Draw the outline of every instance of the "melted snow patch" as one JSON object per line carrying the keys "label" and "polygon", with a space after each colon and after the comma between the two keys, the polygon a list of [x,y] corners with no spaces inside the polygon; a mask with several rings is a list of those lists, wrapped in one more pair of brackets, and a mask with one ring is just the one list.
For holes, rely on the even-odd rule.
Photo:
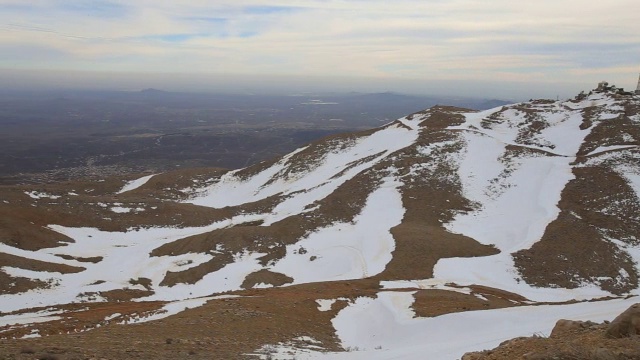
{"label": "melted snow patch", "polygon": [[631,188],[635,191],[636,196],[640,201],[640,166],[617,165],[615,168],[618,173],[626,179]]}
{"label": "melted snow patch", "polygon": [[0,316],[0,327],[11,326],[26,324],[30,324],[47,322],[61,319],[61,317],[56,315],[64,313],[64,311],[58,310],[54,311],[48,310],[43,310],[37,312],[29,313],[25,313],[14,315],[8,315]]}
{"label": "melted snow patch", "polygon": [[137,213],[138,212],[145,211],[145,209],[141,207],[133,208],[127,207],[115,206],[110,208],[111,211],[117,213],[128,213],[133,212]]}
{"label": "melted snow patch", "polygon": [[[272,267],[272,271],[282,273],[293,278],[293,284],[363,278],[375,275],[383,271],[386,265],[392,259],[392,253],[395,248],[395,242],[389,230],[400,223],[405,211],[398,188],[402,183],[392,178],[387,178],[379,188],[371,193],[361,213],[355,217],[353,223],[337,223],[312,233],[302,240],[295,244],[287,246],[287,254]],[[303,255],[297,251],[301,246],[307,250]]]}
{"label": "melted snow patch", "polygon": [[[484,244],[496,246],[502,253],[492,256],[473,258],[452,258],[440,259],[434,269],[434,283],[450,282],[462,285],[483,285],[517,293],[532,300],[543,301],[559,301],[611,295],[590,285],[574,290],[538,288],[531,287],[519,278],[511,254],[517,251],[529,248],[542,237],[548,224],[557,218],[560,210],[557,205],[560,200],[562,191],[570,180],[574,178],[571,167],[572,157],[548,156],[529,154],[513,159],[508,166],[499,160],[505,150],[505,145],[495,139],[471,133],[466,133],[467,148],[461,159],[458,173],[462,183],[463,195],[470,200],[482,205],[473,211],[458,214],[446,227],[449,231],[470,237]],[[500,184],[499,191],[495,191],[495,183]],[[579,136],[586,136],[586,131]]]}
{"label": "melted snow patch", "polygon": [[[305,206],[327,196],[341,184],[354,176],[363,169],[371,166],[393,152],[413,144],[419,133],[419,129],[408,129],[398,125],[380,129],[371,135],[356,139],[353,144],[349,143],[346,148],[337,149],[318,155],[322,157],[318,165],[311,171],[303,171],[284,177],[273,178],[290,166],[289,159],[306,148],[299,149],[282,158],[279,162],[247,180],[241,180],[236,177],[234,172],[225,174],[218,183],[208,188],[201,194],[188,201],[197,205],[219,208],[257,201],[276,194],[293,195],[277,208],[275,213],[280,213],[284,216],[300,213]],[[379,153],[385,153],[380,156],[350,170],[336,179],[331,178],[340,173],[355,162]]]}
{"label": "melted snow patch", "polygon": [[605,152],[616,150],[627,149],[632,148],[636,148],[639,146],[635,145],[614,145],[610,146],[601,146],[597,148],[585,156],[591,156]]}
{"label": "melted snow patch", "polygon": [[332,305],[338,300],[336,299],[317,299],[316,302],[318,305],[318,310],[322,312],[329,311],[332,309]]}
{"label": "melted snow patch", "polygon": [[33,199],[49,198],[50,199],[59,199],[61,196],[49,194],[44,192],[30,191],[32,192],[25,191],[24,193]]}
{"label": "melted snow patch", "polygon": [[[466,133],[468,147],[459,166],[459,174],[463,187],[463,194],[466,198],[484,205],[477,210],[457,215],[446,227],[449,231],[469,236],[484,244],[493,244],[502,251],[509,253],[527,248],[540,239],[547,225],[556,218],[559,213],[557,206],[563,189],[574,176],[571,171],[572,158],[560,157],[538,156],[533,155],[520,158],[515,166],[509,169],[497,159],[504,153],[504,144],[493,139]],[[503,185],[499,192],[491,191],[496,179],[500,179]]]}
{"label": "melted snow patch", "polygon": [[146,176],[127,182],[116,194],[122,194],[122,193],[136,189],[147,183],[152,177],[156,175],[157,174],[154,174]]}
{"label": "melted snow patch", "polygon": [[37,338],[41,337],[41,336],[38,329],[32,329],[31,333],[23,336],[22,339]]}
{"label": "melted snow patch", "polygon": [[436,290],[444,290],[456,292],[463,294],[470,295],[472,292],[469,287],[456,286],[452,286],[445,283],[441,281],[431,279],[429,280],[410,280],[388,281],[381,281],[380,284],[381,288],[386,289],[407,289]]}
{"label": "melted snow patch", "polygon": [[115,313],[113,314],[108,316],[104,318],[104,322],[105,321],[107,322],[119,317],[123,315],[120,313]]}
{"label": "melted snow patch", "polygon": [[[18,294],[8,294],[0,295],[0,312],[9,312],[21,309],[85,301],[101,301],[99,296],[83,296],[78,294],[102,292],[117,289],[134,288],[129,281],[139,278],[149,278],[154,291],[153,300],[171,301],[209,295],[213,293],[239,289],[246,275],[262,268],[256,259],[261,254],[237,254],[235,258],[236,263],[230,264],[218,271],[207,275],[204,279],[192,285],[180,284],[173,287],[159,286],[167,271],[182,271],[211,260],[214,255],[203,253],[189,253],[176,256],[151,257],[150,253],[156,248],[182,238],[207,232],[246,221],[253,221],[256,216],[242,215],[204,227],[186,228],[149,228],[132,230],[125,232],[109,232],[91,228],[71,228],[55,225],[48,227],[71,238],[76,242],[59,247],[30,251],[18,249],[5,245],[0,245],[0,251],[27,258],[82,267],[84,271],[66,274],[33,271],[8,267],[1,268],[8,274],[47,281],[51,284],[50,288],[32,290]],[[66,255],[83,258],[99,256],[103,259],[96,263],[82,263],[72,260],[64,260],[54,255]]]}
{"label": "melted snow patch", "polygon": [[184,300],[176,301],[166,304],[158,311],[152,315],[146,317],[142,317],[127,321],[127,323],[143,323],[162,319],[186,310],[192,308],[198,307],[204,305],[208,301],[215,298],[213,297],[208,297],[204,298],[199,298]]}
{"label": "melted snow patch", "polygon": [[270,360],[294,360],[302,358],[306,358],[315,354],[319,351],[323,350],[322,343],[311,337],[307,336],[299,336],[285,343],[280,343],[276,345],[264,345],[253,354],[246,354],[250,356],[258,356],[259,359]]}
{"label": "melted snow patch", "polygon": [[263,268],[258,259],[266,254],[260,253],[255,253],[243,252],[235,255],[234,262],[226,265],[221,269],[217,271],[209,273],[200,280],[194,284],[188,284],[180,283],[173,286],[158,286],[154,287],[155,294],[138,300],[142,301],[167,300],[184,300],[195,297],[199,297],[217,293],[222,293],[227,291],[240,290],[246,276]]}
{"label": "melted snow patch", "polygon": [[443,315],[431,318],[415,318],[410,306],[413,302],[413,292],[380,292],[376,299],[362,297],[338,313],[332,322],[344,348],[352,351],[343,353],[297,353],[295,359],[398,359],[430,359],[451,360],[458,359],[467,352],[493,348],[503,341],[521,336],[531,336],[537,333],[549,334],[558,318],[599,321],[610,320],[639,300],[635,298],[561,305],[525,306],[493,310],[473,311]]}

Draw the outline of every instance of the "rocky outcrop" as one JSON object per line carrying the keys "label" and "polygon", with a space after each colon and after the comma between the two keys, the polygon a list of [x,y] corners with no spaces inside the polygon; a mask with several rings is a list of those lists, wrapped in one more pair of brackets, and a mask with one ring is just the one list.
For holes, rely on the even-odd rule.
{"label": "rocky outcrop", "polygon": [[469,353],[463,355],[462,360],[571,360],[576,359],[599,360],[621,360],[640,359],[640,341],[637,335],[640,335],[640,303],[633,305],[610,322],[606,321],[600,324],[589,321],[558,320],[549,337],[537,336],[522,338],[517,338],[503,342],[495,349]]}
{"label": "rocky outcrop", "polygon": [[607,329],[606,333],[608,337],[615,338],[619,338],[628,337],[636,335],[640,335],[640,303],[633,305],[628,309],[613,320]]}
{"label": "rocky outcrop", "polygon": [[562,319],[557,321],[550,335],[550,337],[554,338],[558,338],[569,333],[576,332],[589,328],[598,324],[590,321],[577,321]]}

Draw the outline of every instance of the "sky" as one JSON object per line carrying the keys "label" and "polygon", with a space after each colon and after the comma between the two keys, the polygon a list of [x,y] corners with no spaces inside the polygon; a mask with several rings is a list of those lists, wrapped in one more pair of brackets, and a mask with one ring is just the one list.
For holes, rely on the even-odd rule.
{"label": "sky", "polygon": [[170,90],[199,90],[225,88],[234,91],[308,91],[315,89],[343,91],[379,91],[515,98],[534,96],[570,96],[581,90],[591,89],[602,79],[626,88],[635,88],[640,70],[640,3],[636,0],[541,0],[524,2],[509,0],[290,0],[259,1],[255,0],[190,0],[176,1],[154,0],[0,0],[0,78],[1,86],[27,86],[35,84],[64,87],[96,87],[131,88],[160,87]]}

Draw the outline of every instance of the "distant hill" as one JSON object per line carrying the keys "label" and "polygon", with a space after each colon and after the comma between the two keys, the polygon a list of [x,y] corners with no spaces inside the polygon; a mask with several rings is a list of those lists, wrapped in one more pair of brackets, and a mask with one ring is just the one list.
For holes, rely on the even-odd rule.
{"label": "distant hill", "polygon": [[140,91],[140,93],[147,95],[162,95],[167,94],[169,93],[165,91],[152,88],[148,88]]}

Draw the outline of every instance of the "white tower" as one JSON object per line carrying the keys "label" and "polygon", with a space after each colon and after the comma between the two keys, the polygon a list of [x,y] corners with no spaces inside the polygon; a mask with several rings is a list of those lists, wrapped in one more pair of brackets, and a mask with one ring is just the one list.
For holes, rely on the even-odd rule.
{"label": "white tower", "polygon": [[640,95],[640,75],[639,77],[637,87],[635,91],[636,96],[637,95]]}

